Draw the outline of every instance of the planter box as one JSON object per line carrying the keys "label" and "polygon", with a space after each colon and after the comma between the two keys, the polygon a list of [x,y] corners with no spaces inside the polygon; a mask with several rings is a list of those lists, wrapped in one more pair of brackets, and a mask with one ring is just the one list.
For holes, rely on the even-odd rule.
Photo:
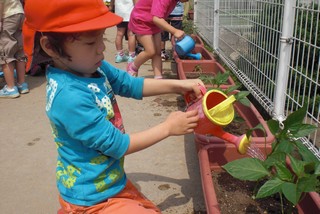
{"label": "planter box", "polygon": [[[297,207],[299,212],[299,214],[310,214],[314,212],[318,212],[319,214],[320,208],[320,197],[318,193],[314,192],[309,192],[305,197],[299,204]],[[319,211],[316,211],[317,210]]]}
{"label": "planter box", "polygon": [[[199,78],[200,75],[210,75],[214,76],[218,73],[224,73],[226,72],[224,68],[218,62],[214,61],[209,61],[211,62],[199,60],[181,60],[179,64],[177,61],[177,67],[178,75],[179,79],[188,79]],[[229,76],[227,83],[224,85],[219,86],[224,89],[235,85],[234,80],[230,77]],[[206,88],[214,87],[213,85],[207,84],[206,83]],[[202,70],[201,72],[194,71],[199,68],[203,69]]]}
{"label": "planter box", "polygon": [[[243,155],[239,154],[236,147],[232,144],[213,136],[208,137],[201,135],[195,135],[195,141],[197,149],[199,162],[202,185],[204,197],[208,214],[219,214],[221,213],[215,191],[214,184],[212,178],[212,171],[223,171],[222,166],[231,161],[251,156],[247,155]],[[236,111],[246,122],[249,128],[255,127],[256,125],[261,124],[266,131],[266,139],[264,136],[263,132],[259,130],[254,131],[252,134],[252,142],[254,142],[256,148],[260,150],[263,154],[270,153],[272,149],[271,144],[273,142],[274,138],[264,120],[252,103],[250,108],[236,102],[234,106]],[[319,194],[315,192],[307,193],[305,197],[297,206],[299,214],[306,214],[317,213],[316,210],[320,210],[320,199]]]}
{"label": "planter box", "polygon": [[[199,162],[203,193],[206,205],[207,213],[210,214],[219,214],[221,213],[214,186],[211,175],[212,171],[222,171],[221,167],[217,167],[218,163],[222,165],[230,161],[244,157],[239,154],[234,146],[229,144],[225,145],[221,144],[215,145],[211,144],[201,148],[198,153]],[[306,196],[297,206],[299,214],[308,214],[317,213],[320,209],[320,199],[319,194],[315,192],[310,192]],[[257,146],[262,150],[262,143]],[[217,155],[221,153],[222,155]]]}
{"label": "planter box", "polygon": [[188,13],[188,19],[190,20],[194,20],[194,10],[189,10]]}

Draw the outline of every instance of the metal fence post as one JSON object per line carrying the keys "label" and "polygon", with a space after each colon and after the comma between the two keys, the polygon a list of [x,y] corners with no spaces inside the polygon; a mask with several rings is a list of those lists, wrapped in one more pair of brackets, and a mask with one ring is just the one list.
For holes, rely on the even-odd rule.
{"label": "metal fence post", "polygon": [[220,0],[214,0],[214,21],[213,26],[214,24],[213,35],[213,49],[216,51],[218,51],[219,47],[219,23],[220,25],[219,20],[219,4]]}
{"label": "metal fence post", "polygon": [[286,99],[286,95],[288,82],[289,66],[291,58],[292,42],[295,14],[295,1],[289,0],[285,0],[284,7],[284,12],[282,22],[282,34],[280,40],[280,52],[279,57],[278,72],[276,82],[276,88],[274,98],[274,115],[276,119],[282,122],[286,117],[284,112]]}

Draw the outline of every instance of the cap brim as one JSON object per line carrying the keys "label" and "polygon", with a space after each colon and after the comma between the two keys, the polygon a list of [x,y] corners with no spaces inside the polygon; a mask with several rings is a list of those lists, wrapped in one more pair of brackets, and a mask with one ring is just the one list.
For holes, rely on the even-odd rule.
{"label": "cap brim", "polygon": [[[122,22],[123,18],[109,11],[109,12],[93,19],[83,22],[71,25],[65,26],[67,27],[62,27],[54,29],[50,29],[50,32],[79,32],[95,30],[107,28],[112,27]],[[41,32],[45,32],[47,31],[43,31]]]}

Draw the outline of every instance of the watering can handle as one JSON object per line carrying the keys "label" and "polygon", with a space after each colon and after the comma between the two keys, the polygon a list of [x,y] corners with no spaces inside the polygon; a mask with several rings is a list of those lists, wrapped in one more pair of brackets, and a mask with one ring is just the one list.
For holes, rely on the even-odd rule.
{"label": "watering can handle", "polygon": [[235,100],[236,102],[236,99],[234,95],[233,95],[229,97],[228,98],[221,102],[217,105],[210,109],[208,111],[211,116],[215,115],[216,113],[222,110],[233,103]]}
{"label": "watering can handle", "polygon": [[[193,101],[190,97],[190,92],[189,92],[185,94],[184,97],[187,104],[189,104],[194,101],[194,99]],[[199,84],[198,85],[198,86],[200,90],[202,95],[204,95],[206,92],[206,88],[203,86]]]}

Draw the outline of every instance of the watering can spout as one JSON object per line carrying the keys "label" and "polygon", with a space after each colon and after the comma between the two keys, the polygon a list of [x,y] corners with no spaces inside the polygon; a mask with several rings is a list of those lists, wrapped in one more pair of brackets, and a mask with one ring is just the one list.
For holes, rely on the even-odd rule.
{"label": "watering can spout", "polygon": [[202,58],[202,57],[201,53],[194,53],[196,54],[191,53],[187,53],[186,56],[197,60],[201,60]]}
{"label": "watering can spout", "polygon": [[248,149],[250,146],[251,140],[250,142],[250,137],[248,138],[246,134],[244,134],[239,138],[241,139],[239,143],[238,145],[237,143],[237,148],[239,153],[242,154],[246,154]]}

